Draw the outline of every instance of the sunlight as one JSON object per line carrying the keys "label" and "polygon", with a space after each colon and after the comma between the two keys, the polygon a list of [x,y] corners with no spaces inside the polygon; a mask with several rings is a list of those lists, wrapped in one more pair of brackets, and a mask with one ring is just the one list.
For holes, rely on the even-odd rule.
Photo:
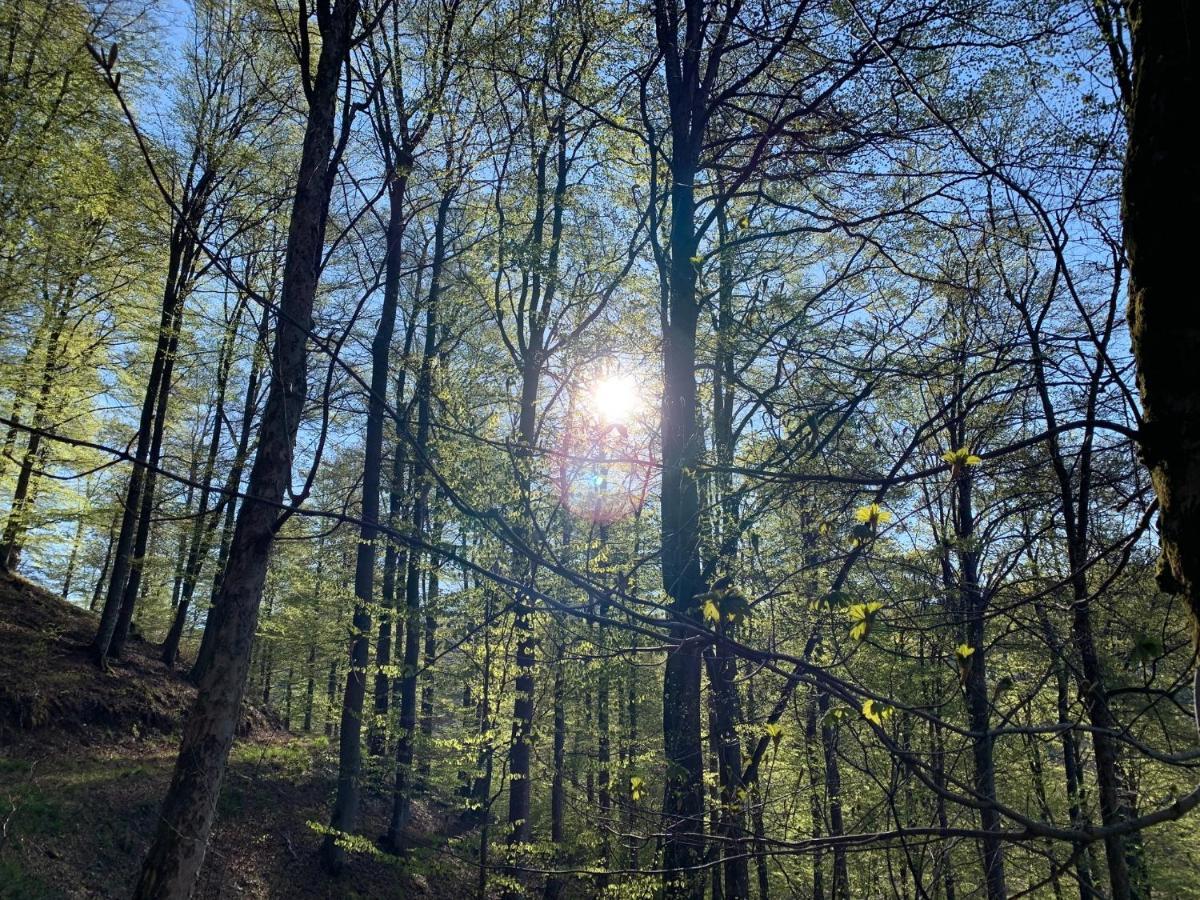
{"label": "sunlight", "polygon": [[641,398],[637,383],[630,375],[614,375],[603,376],[595,382],[590,392],[589,403],[594,414],[604,423],[615,425],[627,425],[639,410],[641,406]]}

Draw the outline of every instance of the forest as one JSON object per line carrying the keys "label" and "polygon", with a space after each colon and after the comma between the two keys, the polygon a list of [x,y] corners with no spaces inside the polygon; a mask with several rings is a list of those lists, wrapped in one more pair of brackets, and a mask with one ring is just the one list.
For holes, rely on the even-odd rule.
{"label": "forest", "polygon": [[1200,300],[1189,260],[1200,210],[1200,159],[1189,124],[1200,109],[1200,3],[1171,0],[0,0],[0,898],[409,898],[942,900],[1200,898],[1200,378]]}

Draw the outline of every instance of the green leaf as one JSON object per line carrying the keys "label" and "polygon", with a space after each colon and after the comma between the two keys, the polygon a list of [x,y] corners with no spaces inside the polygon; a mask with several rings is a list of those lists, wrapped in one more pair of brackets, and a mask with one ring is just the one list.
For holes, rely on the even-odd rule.
{"label": "green leaf", "polygon": [[892,514],[880,506],[876,503],[872,503],[864,507],[857,509],[854,514],[856,521],[874,530],[891,520]]}
{"label": "green leaf", "polygon": [[853,624],[849,632],[850,639],[862,642],[870,633],[879,612],[884,608],[884,603],[877,601],[865,603],[853,604],[847,609],[847,615]]}
{"label": "green leaf", "polygon": [[872,699],[867,699],[862,706],[862,714],[867,720],[880,727],[894,714],[894,708],[891,707]]}

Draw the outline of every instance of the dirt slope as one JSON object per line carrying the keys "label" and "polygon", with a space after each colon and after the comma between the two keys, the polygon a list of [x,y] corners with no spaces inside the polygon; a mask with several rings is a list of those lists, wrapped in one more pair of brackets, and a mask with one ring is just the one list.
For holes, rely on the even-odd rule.
{"label": "dirt slope", "polygon": [[[0,575],[0,900],[127,897],[154,829],[158,806],[169,782],[177,747],[178,728],[195,692],[179,673],[169,672],[158,660],[155,645],[132,639],[124,658],[104,674],[90,661],[86,648],[95,627],[95,617],[22,580]],[[467,896],[474,875],[457,862],[428,813],[421,809],[421,851],[403,861],[375,853],[367,840],[346,877],[332,882],[321,873],[316,856],[322,835],[311,824],[326,822],[337,766],[325,738],[282,733],[264,714],[252,709],[244,718],[242,739],[235,746],[219,803],[217,824],[195,898],[430,898]],[[386,822],[388,797],[372,794],[364,802],[364,835],[381,834]]]}

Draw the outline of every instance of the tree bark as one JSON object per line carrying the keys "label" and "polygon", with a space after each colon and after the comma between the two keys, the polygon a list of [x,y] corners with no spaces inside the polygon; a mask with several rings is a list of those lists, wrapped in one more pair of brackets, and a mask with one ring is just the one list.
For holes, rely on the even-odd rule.
{"label": "tree bark", "polygon": [[[437,354],[438,310],[446,249],[445,234],[454,191],[447,187],[439,201],[430,271],[430,286],[426,304],[424,347],[415,393],[417,412],[417,428],[413,440],[413,497],[409,528],[414,537],[421,538],[426,533],[430,486],[428,466],[432,420],[433,368]],[[423,554],[415,547],[411,547],[408,554],[406,578],[405,649],[400,689],[400,713],[396,773],[392,813],[385,842],[395,850],[403,845],[403,831],[410,819],[413,788],[412,773],[417,722],[417,684],[421,645],[420,615],[421,611],[420,582]]]}
{"label": "tree bark", "polygon": [[192,277],[198,246],[196,233],[205,211],[214,175],[206,170],[185,193],[171,231],[166,278],[156,345],[141,410],[133,466],[126,492],[124,509],[105,601],[92,650],[98,664],[104,666],[116,639],[119,647],[125,638],[119,634],[127,631],[137,596],[137,584],[130,594],[125,589],[136,558],[135,539],[144,555],[149,526],[149,512],[143,512],[144,504],[153,502],[153,478],[149,468],[157,463],[156,445],[161,448],[163,423],[182,314],[182,304]]}
{"label": "tree bark", "polygon": [[[1128,111],[1129,139],[1124,173],[1123,206],[1126,251],[1130,269],[1128,320],[1144,414],[1138,438],[1160,504],[1159,529],[1162,557],[1158,582],[1161,590],[1183,597],[1192,612],[1194,639],[1200,638],[1200,380],[1183,374],[1184,362],[1194,358],[1200,345],[1200,305],[1196,301],[1189,229],[1177,225],[1200,214],[1200,164],[1190,126],[1200,88],[1200,55],[1195,38],[1200,31],[1200,8],[1185,0],[1125,0],[1134,62],[1132,101]],[[1200,669],[1196,677],[1197,710],[1200,714]]]}
{"label": "tree bark", "polygon": [[405,159],[397,171],[389,173],[389,211],[384,289],[379,321],[372,345],[372,370],[367,408],[361,503],[361,524],[357,550],[355,574],[355,603],[351,633],[348,673],[343,701],[337,788],[328,832],[322,846],[323,864],[335,875],[344,867],[345,855],[338,839],[353,832],[357,826],[361,790],[359,782],[362,765],[362,717],[366,688],[371,625],[370,605],[374,594],[385,411],[390,362],[400,286],[400,253],[405,224],[404,203],[410,160]]}
{"label": "tree bark", "polygon": [[357,0],[338,0],[322,8],[318,20],[322,39],[317,65],[308,91],[308,117],[288,235],[280,311],[273,353],[273,374],[246,497],[240,509],[218,603],[223,609],[215,637],[213,662],[200,681],[197,697],[187,722],[172,782],[161,810],[156,836],[144,863],[134,894],[135,900],[187,900],[203,862],[221,783],[237,724],[269,556],[280,517],[280,506],[291,479],[292,455],[306,395],[307,365],[306,345],[318,279],[333,175],[334,121],[343,66],[348,59],[358,8]]}

